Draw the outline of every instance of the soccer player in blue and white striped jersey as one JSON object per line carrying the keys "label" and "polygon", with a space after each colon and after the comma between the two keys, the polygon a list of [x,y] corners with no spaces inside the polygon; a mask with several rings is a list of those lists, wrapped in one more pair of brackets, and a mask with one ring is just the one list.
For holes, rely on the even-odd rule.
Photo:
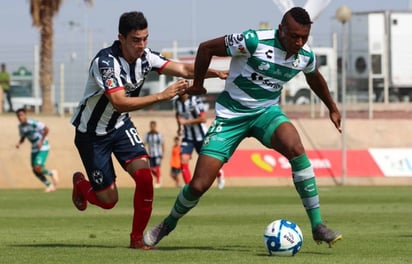
{"label": "soccer player in blue and white striped jersey", "polygon": [[[188,86],[186,81],[180,80],[172,84],[163,91],[145,96],[138,96],[147,75],[150,71],[180,77],[186,79],[194,79],[194,65],[170,61],[158,53],[147,48],[149,33],[147,20],[142,12],[125,12],[120,16],[118,28],[118,38],[110,47],[100,50],[92,60],[83,98],[80,102],[73,116],[71,121],[75,128],[75,143],[86,171],[88,181],[81,172],[74,173],[72,199],[77,209],[82,211],[86,209],[89,203],[105,209],[112,209],[118,201],[118,192],[116,184],[116,175],[112,159],[112,154],[135,181],[134,212],[130,237],[130,248],[151,249],[152,247],[144,245],[142,240],[144,231],[151,215],[153,198],[153,181],[148,159],[149,157],[142,140],[135,126],[132,122],[128,112],[138,110],[155,103],[169,100],[178,95],[184,93]],[[226,78],[228,72],[209,69],[206,75],[210,77]]]}

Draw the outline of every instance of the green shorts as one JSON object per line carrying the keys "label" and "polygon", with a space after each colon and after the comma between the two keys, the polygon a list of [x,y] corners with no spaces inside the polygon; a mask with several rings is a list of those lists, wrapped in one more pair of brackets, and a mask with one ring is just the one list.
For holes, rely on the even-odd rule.
{"label": "green shorts", "polygon": [[32,166],[41,166],[43,169],[45,166],[46,162],[49,152],[49,150],[45,150],[47,151],[42,151],[32,152],[31,155],[31,162]]}
{"label": "green shorts", "polygon": [[200,154],[210,156],[220,160],[223,162],[227,162],[230,158],[242,140],[247,137],[253,137],[260,141],[266,148],[272,148],[270,143],[273,133],[279,125],[285,122],[290,122],[290,120],[283,112],[279,106],[272,106],[262,113],[240,117],[226,119],[217,117],[210,127],[206,135],[201,149]]}

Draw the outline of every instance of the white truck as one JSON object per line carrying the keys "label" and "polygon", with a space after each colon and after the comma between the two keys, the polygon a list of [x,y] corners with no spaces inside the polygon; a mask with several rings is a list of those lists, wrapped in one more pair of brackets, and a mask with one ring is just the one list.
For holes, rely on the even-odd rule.
{"label": "white truck", "polygon": [[375,11],[373,12],[354,12],[348,24],[347,33],[347,83],[348,95],[352,95],[357,99],[367,98],[368,89],[373,89],[373,100],[377,102],[395,102],[402,101],[409,102],[412,98],[412,53],[410,47],[412,40],[412,11]]}

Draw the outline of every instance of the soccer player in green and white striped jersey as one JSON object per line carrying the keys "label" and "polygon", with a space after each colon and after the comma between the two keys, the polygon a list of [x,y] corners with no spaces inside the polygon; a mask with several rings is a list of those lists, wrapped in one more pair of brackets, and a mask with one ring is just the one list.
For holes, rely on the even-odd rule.
{"label": "soccer player in green and white striped jersey", "polygon": [[317,69],[315,55],[306,43],[308,39],[312,23],[308,14],[303,8],[295,7],[286,12],[277,30],[248,30],[239,34],[232,34],[204,42],[199,47],[195,62],[195,76],[193,86],[186,91],[191,94],[202,94],[207,92],[203,86],[204,76],[213,56],[232,56],[231,63],[224,91],[219,96],[216,103],[216,118],[209,129],[201,149],[192,181],[181,190],[171,211],[164,221],[147,232],[144,239],[146,244],[155,245],[175,228],[179,219],[195,207],[201,197],[211,186],[219,170],[229,159],[241,141],[247,137],[253,137],[260,141],[264,146],[280,153],[288,159],[291,165],[294,184],[305,208],[311,224],[313,239],[318,243],[325,242],[331,245],[342,237],[341,233],[333,231],[325,226],[321,216],[318,192],[314,172],[297,130],[280,108],[279,100],[283,85],[299,73],[303,72],[310,87],[328,108],[331,121],[340,132],[341,116],[324,79]]}
{"label": "soccer player in green and white striped jersey", "polygon": [[[57,170],[50,170],[46,169],[45,164],[49,153],[50,147],[47,137],[49,132],[49,128],[43,123],[39,121],[32,119],[28,118],[25,108],[21,108],[16,111],[16,115],[19,121],[18,129],[19,131],[20,139],[16,145],[16,148],[19,148],[26,138],[29,140],[32,145],[31,152],[31,162],[32,170],[35,175],[46,187],[45,192],[52,192],[56,190],[56,186],[59,180],[58,177]],[[51,183],[46,177],[47,176],[51,177]]]}

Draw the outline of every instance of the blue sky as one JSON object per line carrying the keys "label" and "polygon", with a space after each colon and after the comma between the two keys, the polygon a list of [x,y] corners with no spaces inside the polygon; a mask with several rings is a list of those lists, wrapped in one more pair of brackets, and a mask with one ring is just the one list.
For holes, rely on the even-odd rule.
{"label": "blue sky", "polygon": [[[140,10],[144,12],[149,20],[150,34],[150,43],[157,47],[169,45],[175,38],[186,45],[195,44],[197,45],[200,41],[226,34],[252,28],[256,28],[261,21],[267,21],[273,26],[277,26],[281,16],[280,12],[271,0],[262,0],[252,1],[247,6],[244,1],[232,0],[209,0],[205,1],[193,0],[160,0],[156,1],[120,0],[113,1],[107,0],[95,0],[93,7],[86,7],[82,0],[65,0],[55,20],[55,32],[56,40],[61,40],[72,34],[77,38],[85,37],[84,31],[87,27],[94,42],[111,42],[117,35],[117,24],[119,15],[125,11]],[[18,0],[2,6],[0,10],[0,29],[3,36],[0,45],[15,45],[36,43],[39,37],[38,31],[31,26],[31,18],[29,12],[29,1]],[[344,4],[348,6],[354,11],[361,11],[391,9],[407,9],[411,0],[394,0],[390,1],[384,0],[332,0],[330,4],[315,23],[312,31],[315,38],[325,38],[332,29],[331,24],[337,8]],[[302,5],[307,1],[294,0],[295,4]],[[69,26],[70,21],[74,22],[74,27]]]}
{"label": "blue sky", "polygon": [[[87,7],[82,0],[64,0],[54,24],[56,60],[62,60],[59,56],[71,57],[68,55],[58,55],[75,53],[78,55],[87,52],[89,57],[105,44],[111,44],[113,40],[117,38],[117,25],[120,14],[126,11],[137,10],[143,11],[148,19],[150,32],[149,45],[152,49],[158,50],[171,47],[174,39],[181,46],[196,46],[202,41],[224,35],[227,33],[238,32],[251,28],[257,28],[260,22],[267,22],[276,28],[281,18],[281,13],[271,0],[260,0],[247,2],[235,0],[160,0],[156,1],[142,0],[95,0],[93,7]],[[2,36],[0,43],[0,61],[21,61],[23,57],[32,56],[32,47],[39,42],[39,31],[32,26],[28,0],[18,0],[2,6],[0,10],[0,29]],[[412,0],[332,0],[330,4],[315,22],[312,28],[312,35],[315,43],[319,45],[330,45],[330,33],[339,29],[339,25],[334,19],[335,13],[338,7],[344,4],[351,8],[354,12],[389,9],[396,10],[407,10]],[[303,6],[306,0],[294,0],[295,5]]]}

